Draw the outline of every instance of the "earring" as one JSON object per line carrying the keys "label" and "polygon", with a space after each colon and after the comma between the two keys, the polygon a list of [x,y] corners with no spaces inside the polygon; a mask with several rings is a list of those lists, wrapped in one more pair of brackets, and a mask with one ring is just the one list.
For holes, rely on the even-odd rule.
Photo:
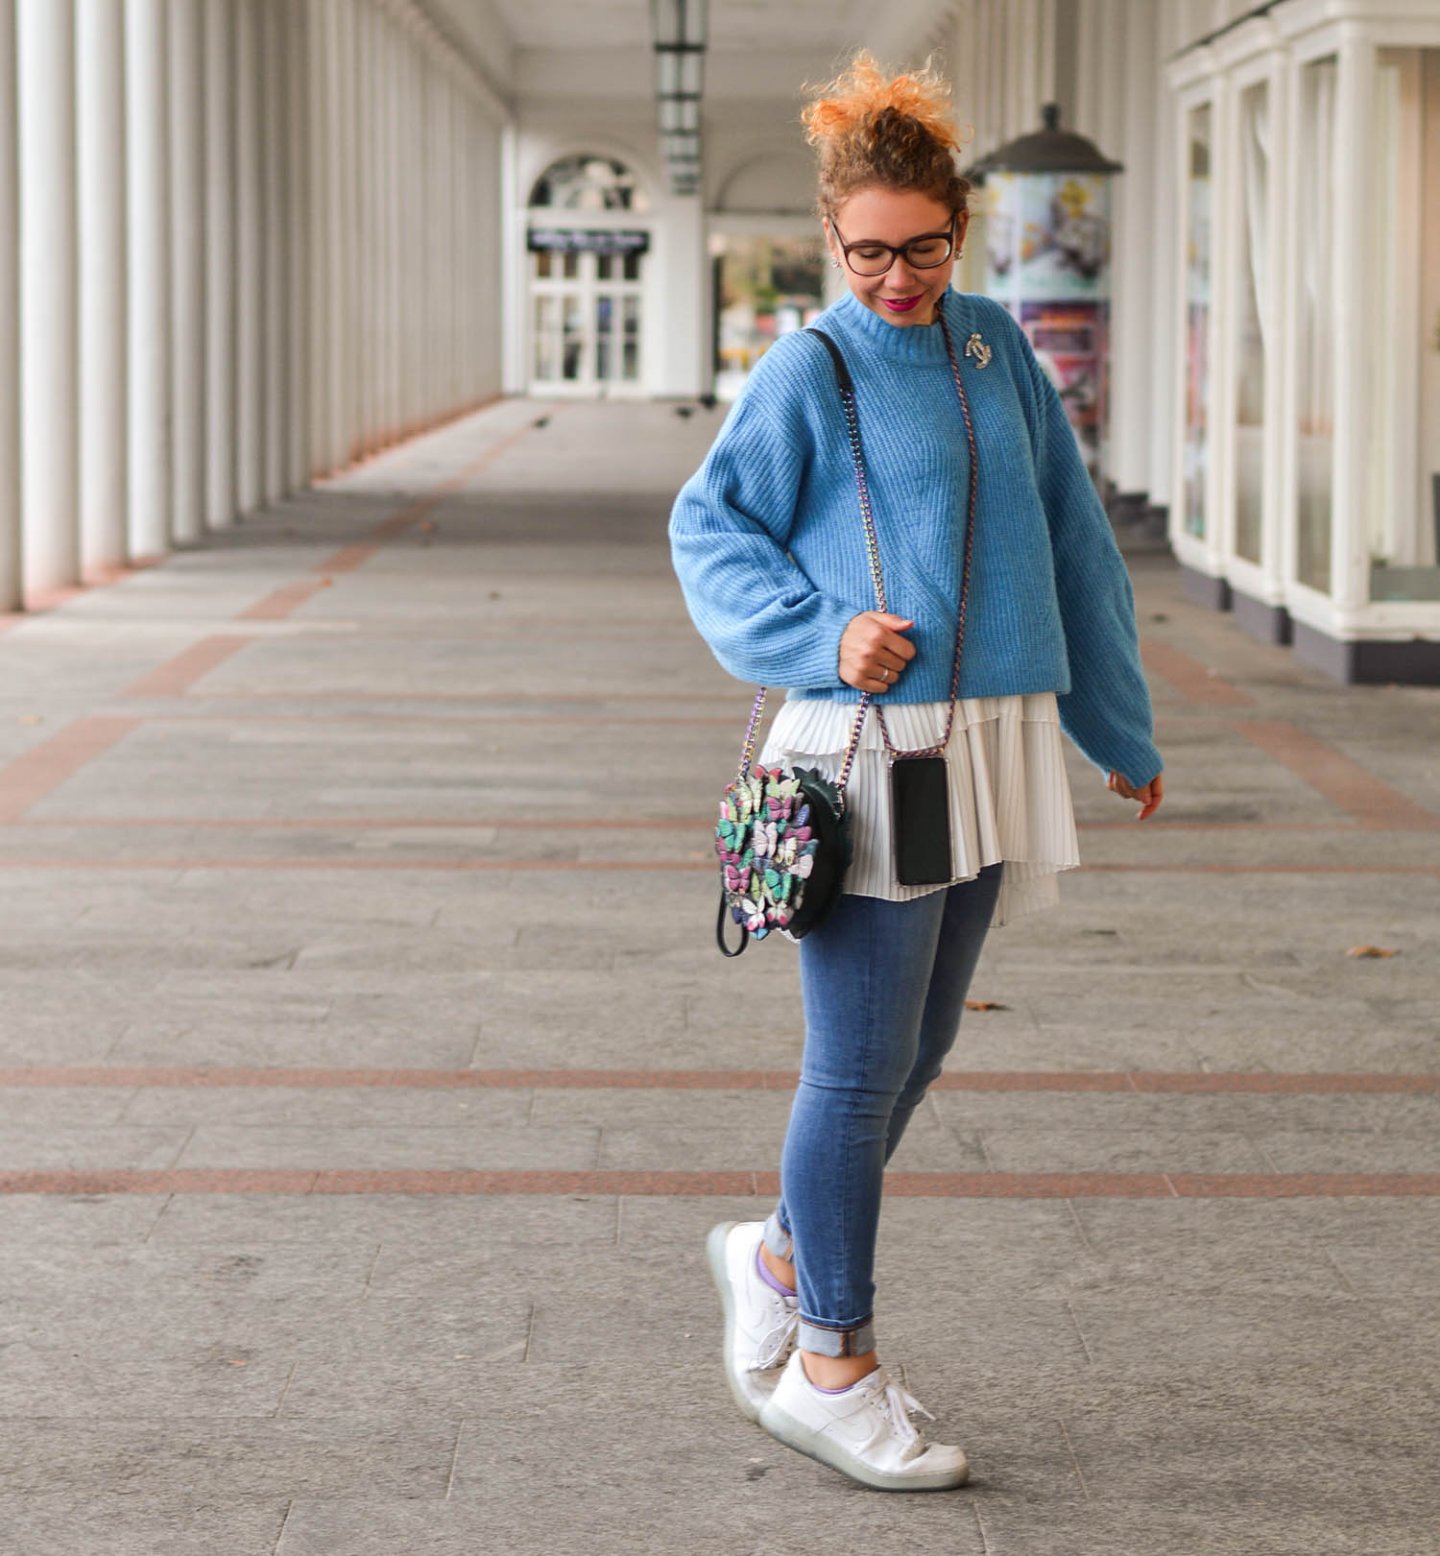
{"label": "earring", "polygon": [[839,270],[841,267],[839,260],[832,259],[831,264],[832,268]]}

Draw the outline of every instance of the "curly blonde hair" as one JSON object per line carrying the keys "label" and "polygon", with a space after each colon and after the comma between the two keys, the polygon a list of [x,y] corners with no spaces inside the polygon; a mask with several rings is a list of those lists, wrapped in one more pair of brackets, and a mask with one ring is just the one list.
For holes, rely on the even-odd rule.
{"label": "curly blonde hair", "polygon": [[957,213],[967,209],[970,183],[957,172],[953,153],[960,141],[954,122],[949,84],[929,62],[916,71],[890,76],[868,50],[861,50],[834,81],[808,91],[810,100],[801,115],[808,142],[817,148],[819,163],[817,210],[823,216],[832,216],[841,203],[860,190],[876,187],[925,193]]}

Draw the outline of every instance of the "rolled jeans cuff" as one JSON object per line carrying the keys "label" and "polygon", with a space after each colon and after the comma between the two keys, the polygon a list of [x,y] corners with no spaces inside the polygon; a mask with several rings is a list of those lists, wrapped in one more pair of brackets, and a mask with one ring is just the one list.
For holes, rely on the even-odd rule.
{"label": "rolled jeans cuff", "polygon": [[797,1343],[800,1350],[831,1357],[859,1356],[875,1350],[873,1322],[868,1319],[858,1326],[843,1328],[826,1327],[802,1318],[798,1327]]}
{"label": "rolled jeans cuff", "polygon": [[763,1234],[764,1245],[773,1256],[788,1262],[793,1260],[793,1240],[789,1231],[781,1223],[773,1210],[764,1223]]}

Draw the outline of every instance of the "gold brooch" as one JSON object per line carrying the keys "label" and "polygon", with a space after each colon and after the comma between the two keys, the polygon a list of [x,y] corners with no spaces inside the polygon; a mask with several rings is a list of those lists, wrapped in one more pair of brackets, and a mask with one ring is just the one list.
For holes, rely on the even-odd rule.
{"label": "gold brooch", "polygon": [[988,366],[992,358],[992,349],[984,343],[979,332],[974,332],[969,336],[964,349],[964,356],[974,359],[977,370],[983,369]]}

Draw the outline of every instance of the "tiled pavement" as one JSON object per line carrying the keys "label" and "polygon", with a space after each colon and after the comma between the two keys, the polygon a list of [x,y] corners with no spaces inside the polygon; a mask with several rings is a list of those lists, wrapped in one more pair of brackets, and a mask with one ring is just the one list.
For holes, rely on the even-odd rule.
{"label": "tiled pavement", "polygon": [[1440,690],[1339,688],[1182,601],[1163,553],[1132,554],[1170,794],[1160,818],[1139,828],[1078,756],[1072,768],[1087,867],[1064,882],[1062,909],[994,934],[952,1064],[896,1158],[882,1234],[882,1349],[974,1460],[974,1484],[956,1494],[894,1499],[858,1490],[737,1419],[717,1370],[718,1307],[700,1256],[712,1220],[757,1214],[772,1186],[798,1045],[791,948],[761,947],[733,966],[714,953],[706,815],[738,742],[746,695],[714,666],[686,622],[662,543],[667,502],[716,426],[662,407],[505,403],[167,561],[0,634],[0,1552],[5,1556],[556,1556],[920,1553],[924,1556],[1436,1556],[1440,1345]]}

